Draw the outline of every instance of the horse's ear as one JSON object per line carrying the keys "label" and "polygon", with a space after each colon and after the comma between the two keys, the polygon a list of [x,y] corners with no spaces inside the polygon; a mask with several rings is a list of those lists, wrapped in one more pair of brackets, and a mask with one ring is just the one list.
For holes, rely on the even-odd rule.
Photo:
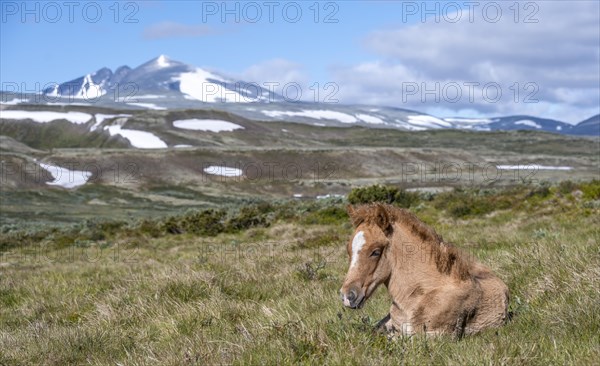
{"label": "horse's ear", "polygon": [[392,223],[390,219],[388,211],[384,205],[378,203],[376,206],[376,223],[385,234],[387,236],[391,235],[393,228]]}
{"label": "horse's ear", "polygon": [[349,203],[346,207],[347,212],[350,217],[353,217],[354,213],[355,215],[355,210],[353,206],[350,204]]}
{"label": "horse's ear", "polygon": [[346,207],[346,209],[352,223],[355,227],[357,226],[356,209],[350,204],[349,203]]}

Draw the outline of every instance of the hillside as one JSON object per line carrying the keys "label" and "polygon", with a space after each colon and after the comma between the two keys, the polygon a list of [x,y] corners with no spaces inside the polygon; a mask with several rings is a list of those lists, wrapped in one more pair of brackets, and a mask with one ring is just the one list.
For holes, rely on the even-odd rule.
{"label": "hillside", "polygon": [[[21,105],[2,108],[0,126],[0,148],[3,156],[2,215],[4,222],[13,222],[34,212],[41,221],[72,221],[79,217],[125,215],[129,212],[143,212],[147,215],[161,214],[193,207],[208,207],[255,197],[314,199],[318,196],[346,195],[352,187],[368,184],[387,183],[423,190],[440,190],[463,186],[499,187],[529,182],[593,179],[598,176],[598,138],[576,137],[532,131],[470,131],[443,129],[419,131],[361,127],[330,127],[281,121],[275,122],[253,120],[218,110],[120,110],[101,107]],[[29,190],[38,191],[33,197]]]}

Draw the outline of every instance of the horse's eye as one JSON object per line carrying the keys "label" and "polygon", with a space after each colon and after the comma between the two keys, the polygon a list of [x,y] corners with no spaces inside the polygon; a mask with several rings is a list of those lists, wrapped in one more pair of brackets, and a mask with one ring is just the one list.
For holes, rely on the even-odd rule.
{"label": "horse's eye", "polygon": [[381,254],[381,250],[379,249],[374,250],[371,254],[371,257],[379,257]]}

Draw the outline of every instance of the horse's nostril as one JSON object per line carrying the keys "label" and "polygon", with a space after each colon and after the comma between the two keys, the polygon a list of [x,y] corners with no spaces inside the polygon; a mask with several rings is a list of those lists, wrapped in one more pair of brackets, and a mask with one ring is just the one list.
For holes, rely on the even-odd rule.
{"label": "horse's nostril", "polygon": [[355,290],[351,290],[346,296],[349,301],[352,302],[356,299],[357,295]]}

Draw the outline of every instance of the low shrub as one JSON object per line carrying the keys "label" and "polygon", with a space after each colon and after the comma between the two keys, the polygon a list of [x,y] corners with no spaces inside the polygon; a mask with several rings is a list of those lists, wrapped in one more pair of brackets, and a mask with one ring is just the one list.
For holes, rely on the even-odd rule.
{"label": "low shrub", "polygon": [[372,186],[356,188],[351,191],[348,196],[348,201],[352,204],[362,204],[376,202],[380,202],[397,205],[398,207],[408,208],[419,202],[419,197],[418,193],[406,191],[397,187],[377,185],[372,185]]}
{"label": "low shrub", "polygon": [[237,213],[226,222],[226,232],[237,232],[249,229],[255,227],[267,227],[270,225],[269,214],[273,208],[268,204],[257,204],[259,205],[246,206],[242,207]]}
{"label": "low shrub", "polygon": [[455,218],[461,218],[469,216],[483,215],[493,211],[497,208],[493,203],[490,196],[479,196],[476,191],[469,192],[459,189],[455,189],[455,190],[438,194],[433,201],[434,207],[441,210],[444,210]]}
{"label": "low shrub", "polygon": [[583,193],[583,197],[584,199],[593,200],[599,200],[600,198],[600,180],[591,180],[593,181],[585,182],[580,184],[580,189]]}
{"label": "low shrub", "polygon": [[167,233],[168,234],[181,234],[185,231],[184,230],[180,221],[177,217],[173,216],[171,216],[167,218],[162,222],[161,227],[162,231]]}
{"label": "low shrub", "polygon": [[343,207],[339,206],[330,206],[328,207],[320,208],[315,211],[311,212],[306,215],[301,219],[301,223],[311,225],[317,224],[322,225],[337,224],[342,223],[348,221],[348,215],[346,211]]}
{"label": "low shrub", "polygon": [[565,181],[563,181],[559,183],[557,187],[557,191],[563,195],[566,195],[578,189],[578,185],[575,183],[569,180]]}
{"label": "low shrub", "polygon": [[180,222],[180,227],[186,232],[198,235],[215,236],[225,231],[225,227],[223,222],[227,213],[223,210],[208,209],[201,211],[193,211],[185,215]]}
{"label": "low shrub", "polygon": [[546,184],[542,184],[542,185],[532,188],[526,196],[526,198],[529,198],[534,197],[542,199],[546,198],[551,195],[552,191],[551,193],[550,187]]}

